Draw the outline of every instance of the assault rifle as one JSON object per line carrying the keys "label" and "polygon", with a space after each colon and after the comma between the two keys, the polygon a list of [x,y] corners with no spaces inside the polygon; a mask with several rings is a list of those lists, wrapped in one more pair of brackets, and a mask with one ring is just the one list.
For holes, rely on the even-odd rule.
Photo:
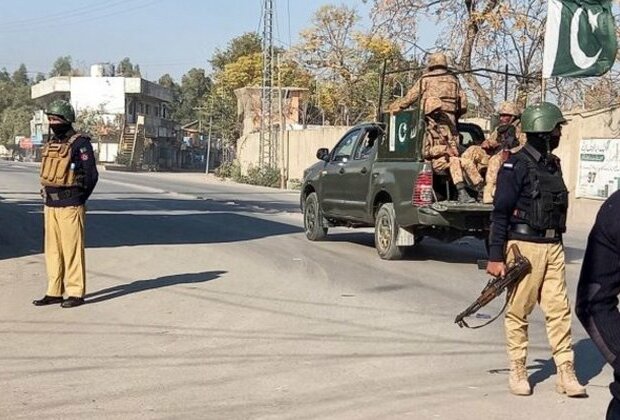
{"label": "assault rifle", "polygon": [[[529,260],[522,255],[517,245],[512,243],[508,252],[512,252],[515,258],[508,264],[505,275],[490,279],[474,303],[456,317],[455,322],[462,328],[463,326],[474,329],[480,328],[489,324],[499,317],[506,307],[512,291],[514,287],[531,269],[531,264]],[[500,312],[493,318],[482,325],[470,327],[464,319],[466,317],[475,313],[501,294],[507,288],[506,302]]]}

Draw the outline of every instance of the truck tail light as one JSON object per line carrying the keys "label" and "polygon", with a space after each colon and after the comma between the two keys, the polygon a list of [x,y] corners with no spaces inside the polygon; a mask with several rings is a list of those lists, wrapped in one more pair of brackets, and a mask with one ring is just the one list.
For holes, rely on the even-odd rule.
{"label": "truck tail light", "polygon": [[429,165],[425,163],[416,180],[413,186],[412,199],[412,205],[417,206],[426,206],[432,204],[433,200],[433,175],[432,170]]}

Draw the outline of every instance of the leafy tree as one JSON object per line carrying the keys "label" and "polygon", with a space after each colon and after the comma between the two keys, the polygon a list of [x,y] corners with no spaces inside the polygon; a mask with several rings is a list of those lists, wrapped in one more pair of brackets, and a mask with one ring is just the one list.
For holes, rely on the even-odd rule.
{"label": "leafy tree", "polygon": [[158,84],[168,89],[172,92],[173,97],[173,101],[170,105],[171,119],[180,121],[177,117],[180,103],[181,93],[181,88],[179,84],[175,82],[173,78],[168,74],[163,74],[158,81]]}
{"label": "leafy tree", "polygon": [[[325,118],[334,124],[347,125],[374,118],[379,108],[379,87],[382,62],[389,59],[397,63],[404,62],[399,46],[385,36],[362,31],[359,27],[360,19],[355,9],[344,6],[335,6],[327,5],[318,9],[313,18],[311,27],[301,32],[299,44],[295,48],[295,52],[299,59],[316,78],[318,86],[314,88],[312,102],[321,112],[321,119]],[[318,120],[316,114],[311,120]]]}
{"label": "leafy tree", "polygon": [[35,78],[33,83],[39,83],[45,80],[46,80],[46,78],[44,74],[40,72],[36,74]]}
{"label": "leafy tree", "polygon": [[216,49],[214,55],[209,61],[215,72],[223,71],[226,65],[235,62],[241,57],[262,52],[262,48],[261,39],[257,33],[253,32],[249,32],[232,39],[225,50]]}
{"label": "leafy tree", "polygon": [[10,74],[9,73],[6,68],[2,68],[4,69],[0,70],[0,82],[10,82],[11,80]]}
{"label": "leafy tree", "polygon": [[198,119],[198,112],[197,108],[203,105],[204,99],[211,90],[212,81],[206,74],[204,69],[192,68],[182,78],[180,88],[180,102],[176,114],[176,119],[182,123],[187,123]]}
{"label": "leafy tree", "polygon": [[117,67],[116,73],[120,76],[127,77],[141,77],[139,65],[133,65],[130,58],[126,57],[120,61]]}
{"label": "leafy tree", "polygon": [[50,77],[63,76],[71,76],[73,69],[72,64],[72,60],[71,56],[62,56],[57,58],[52,67],[52,69],[49,74]]}
{"label": "leafy tree", "polygon": [[25,86],[29,85],[30,81],[28,75],[27,69],[25,65],[21,64],[19,68],[13,73],[12,77],[13,83],[14,83],[18,86]]}

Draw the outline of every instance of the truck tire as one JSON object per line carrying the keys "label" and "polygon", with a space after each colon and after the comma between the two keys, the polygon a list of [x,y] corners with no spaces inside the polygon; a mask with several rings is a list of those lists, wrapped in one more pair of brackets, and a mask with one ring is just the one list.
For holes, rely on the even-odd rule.
{"label": "truck tire", "polygon": [[307,238],[312,241],[320,241],[326,239],[328,228],[323,226],[323,217],[318,198],[317,192],[311,192],[305,200],[304,209],[304,229]]}
{"label": "truck tire", "polygon": [[398,260],[402,258],[407,247],[400,246],[396,246],[399,227],[396,221],[394,207],[392,203],[384,203],[377,212],[375,223],[375,246],[378,253],[381,258],[387,260]]}

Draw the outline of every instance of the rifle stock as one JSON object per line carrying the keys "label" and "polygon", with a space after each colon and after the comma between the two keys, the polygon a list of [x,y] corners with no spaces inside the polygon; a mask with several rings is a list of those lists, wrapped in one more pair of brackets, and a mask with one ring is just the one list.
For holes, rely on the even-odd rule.
{"label": "rifle stock", "polygon": [[514,287],[531,269],[531,264],[528,259],[522,255],[517,245],[513,244],[508,251],[514,254],[514,260],[508,266],[505,275],[490,279],[486,286],[482,290],[479,297],[466,309],[458,315],[455,320],[459,327],[478,328],[488,324],[496,319],[503,311],[503,310],[495,317],[485,324],[475,327],[469,327],[464,318],[477,312],[501,294],[506,289]]}

